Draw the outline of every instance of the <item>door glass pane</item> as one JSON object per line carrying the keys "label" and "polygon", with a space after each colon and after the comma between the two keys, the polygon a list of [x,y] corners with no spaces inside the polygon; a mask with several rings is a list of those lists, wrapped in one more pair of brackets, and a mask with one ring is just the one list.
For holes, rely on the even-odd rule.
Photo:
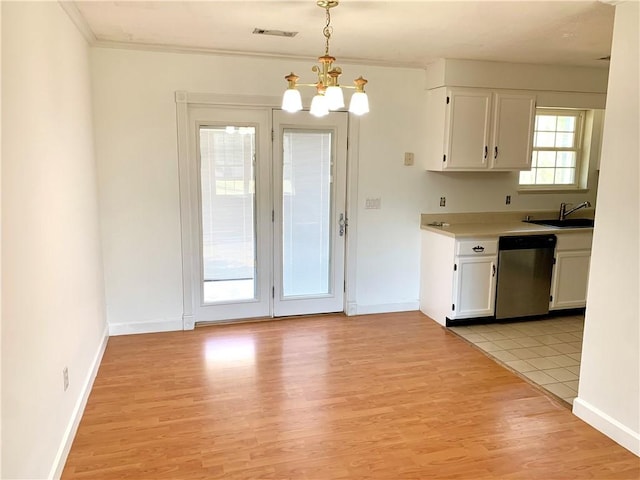
{"label": "door glass pane", "polygon": [[330,294],[331,223],[330,219],[332,207],[331,203],[332,131],[285,129],[283,135],[283,170],[282,227],[283,243],[282,287],[283,297]]}
{"label": "door glass pane", "polygon": [[235,126],[220,127],[206,126],[199,129],[201,173],[203,296],[204,303],[224,302],[255,299],[256,295],[255,195],[255,174],[253,165],[255,154],[255,127]]}

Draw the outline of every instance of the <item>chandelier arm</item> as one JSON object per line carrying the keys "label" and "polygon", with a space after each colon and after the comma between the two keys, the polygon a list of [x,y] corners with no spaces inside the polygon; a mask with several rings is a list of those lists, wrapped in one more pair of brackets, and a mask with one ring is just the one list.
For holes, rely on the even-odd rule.
{"label": "chandelier arm", "polygon": [[[317,82],[315,83],[297,83],[297,86],[312,87],[317,88],[318,83]],[[356,87],[352,87],[350,88],[354,88]]]}

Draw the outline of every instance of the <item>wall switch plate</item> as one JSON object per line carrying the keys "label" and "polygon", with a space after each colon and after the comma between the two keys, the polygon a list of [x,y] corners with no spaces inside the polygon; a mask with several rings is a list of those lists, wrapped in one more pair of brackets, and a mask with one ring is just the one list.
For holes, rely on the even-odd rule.
{"label": "wall switch plate", "polygon": [[442,207],[446,206],[446,197],[440,197],[440,207]]}
{"label": "wall switch plate", "polygon": [[365,209],[381,209],[381,198],[367,198],[365,202]]}
{"label": "wall switch plate", "polygon": [[412,166],[414,163],[414,153],[410,152],[405,152],[404,155],[404,165],[407,166]]}
{"label": "wall switch plate", "polygon": [[64,391],[66,391],[68,389],[69,385],[69,380],[68,367],[65,366],[63,370],[63,381]]}
{"label": "wall switch plate", "polygon": [[506,195],[505,202],[506,205],[510,205],[511,203],[511,197],[510,195]]}

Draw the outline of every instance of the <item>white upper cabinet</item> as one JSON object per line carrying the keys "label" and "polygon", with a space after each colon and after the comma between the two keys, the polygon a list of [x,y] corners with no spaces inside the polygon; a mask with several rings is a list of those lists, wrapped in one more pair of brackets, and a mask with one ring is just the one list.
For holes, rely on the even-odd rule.
{"label": "white upper cabinet", "polygon": [[535,96],[527,93],[498,92],[490,90],[443,87],[428,91],[427,100],[427,170],[448,171],[525,170],[530,169],[533,128],[535,116]]}
{"label": "white upper cabinet", "polygon": [[527,94],[493,93],[493,127],[491,161],[491,168],[495,170],[529,170],[531,166],[531,161],[534,125],[535,119],[535,96]]}
{"label": "white upper cabinet", "polygon": [[468,90],[458,90],[450,93],[446,99],[449,103],[446,112],[448,116],[446,123],[446,136],[445,143],[447,147],[443,156],[443,168],[454,170],[455,169],[473,170],[487,168],[488,147],[490,128],[490,121],[491,93],[486,91]]}

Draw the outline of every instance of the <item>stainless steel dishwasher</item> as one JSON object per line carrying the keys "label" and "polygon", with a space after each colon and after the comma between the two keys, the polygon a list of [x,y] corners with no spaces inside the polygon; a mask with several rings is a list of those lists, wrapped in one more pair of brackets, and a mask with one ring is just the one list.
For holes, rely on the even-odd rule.
{"label": "stainless steel dishwasher", "polygon": [[496,306],[495,315],[496,319],[514,318],[547,314],[549,310],[551,281],[556,235],[533,235],[525,236],[499,237],[498,272],[496,294]]}

